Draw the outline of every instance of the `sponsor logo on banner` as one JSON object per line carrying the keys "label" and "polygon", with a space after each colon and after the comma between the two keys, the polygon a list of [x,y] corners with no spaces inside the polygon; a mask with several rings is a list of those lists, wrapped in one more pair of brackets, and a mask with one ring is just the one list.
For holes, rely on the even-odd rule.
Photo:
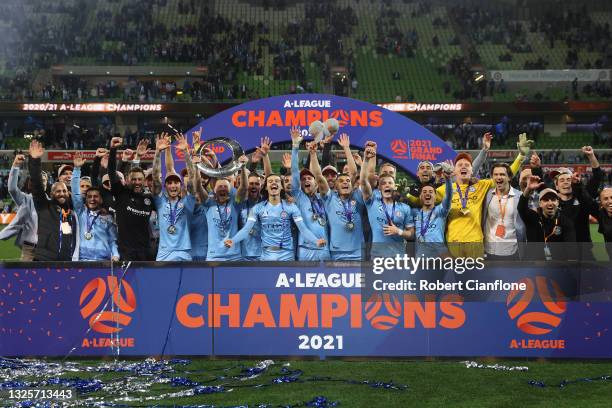
{"label": "sponsor logo on banner", "polygon": [[[107,276],[106,281],[102,278],[94,278],[85,285],[80,295],[79,303],[81,317],[88,320],[90,330],[102,334],[114,334],[120,332],[132,322],[131,314],[136,310],[136,298],[133,288],[124,280],[119,281],[115,276]],[[111,347],[115,346],[128,347],[134,347],[134,338],[115,339],[102,337],[103,338],[85,338],[82,342],[82,347]],[[122,291],[126,294],[123,297]]]}
{"label": "sponsor logo on banner", "polygon": [[[508,295],[506,301],[509,316],[512,320],[516,320],[516,327],[525,334],[539,336],[548,334],[560,325],[567,308],[566,298],[558,283],[544,276],[536,276],[535,281],[531,278],[524,278],[519,282],[526,284],[526,291],[511,291]],[[526,339],[512,339],[509,348],[556,348],[561,349],[565,348],[565,339]],[[538,308],[532,306],[536,294],[542,302],[537,302]]]}
{"label": "sponsor logo on banner", "polygon": [[408,147],[408,143],[405,141],[401,139],[394,139],[391,143],[391,149],[393,153],[394,153],[393,158],[399,159],[403,159],[407,160],[408,158],[407,154],[409,149]]}

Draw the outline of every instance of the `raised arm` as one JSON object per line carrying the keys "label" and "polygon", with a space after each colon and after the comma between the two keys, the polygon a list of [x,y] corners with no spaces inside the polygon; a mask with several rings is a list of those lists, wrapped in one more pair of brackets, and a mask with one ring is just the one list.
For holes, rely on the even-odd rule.
{"label": "raised arm", "polygon": [[80,185],[81,169],[85,162],[82,152],[77,152],[74,154],[73,163],[74,165],[72,178],[71,181],[72,201],[74,209],[78,212],[82,210],[84,206],[84,201],[80,191]]}
{"label": "raised arm", "polygon": [[603,172],[601,169],[600,164],[598,160],[592,147],[590,146],[582,146],[582,152],[586,155],[590,165],[592,169],[592,176],[587,183],[586,188],[586,193],[592,197],[594,197],[597,195],[600,185],[603,180]]}
{"label": "raised arm", "polygon": [[23,205],[26,201],[26,194],[18,188],[18,181],[20,170],[25,162],[25,154],[17,154],[14,159],[13,164],[10,171],[8,179],[8,190],[9,194],[15,203],[19,206]]}
{"label": "raised arm", "polygon": [[273,173],[272,172],[272,167],[269,155],[271,148],[271,139],[266,136],[261,138],[260,145],[260,150],[262,155],[263,166],[265,178],[266,177]]}
{"label": "raised arm", "polygon": [[312,143],[307,145],[309,153],[310,161],[310,170],[314,176],[318,186],[318,190],[321,195],[326,195],[329,190],[329,185],[326,178],[323,176],[321,168],[318,160],[317,153],[317,143]]}
{"label": "raised arm", "polygon": [[32,186],[32,192],[33,200],[37,208],[48,203],[48,200],[42,182],[41,158],[44,154],[44,149],[39,141],[33,139],[30,144],[29,151],[30,159],[28,163]]}
{"label": "raised arm", "polygon": [[119,137],[113,137],[111,140],[107,171],[111,185],[111,192],[115,195],[120,192],[124,188],[117,174],[117,164],[116,160],[117,150],[122,143],[122,139]]}
{"label": "raised arm", "polygon": [[[362,167],[367,167],[367,174],[368,180],[371,186],[373,186],[376,182],[376,160],[373,160],[368,163],[363,162]],[[371,141],[369,141],[365,143],[365,148],[369,147],[373,147],[376,151],[377,146],[376,142]]]}
{"label": "raised arm", "polygon": [[536,176],[530,176],[526,187],[521,196],[517,207],[519,214],[523,220],[525,224],[533,225],[538,223],[539,219],[537,213],[529,208],[528,203],[529,198],[532,193],[537,190],[545,184],[539,180],[541,179]]}
{"label": "raised arm", "polygon": [[357,177],[358,172],[357,170],[357,166],[350,149],[350,139],[347,133],[342,133],[339,137],[338,142],[340,146],[341,146],[346,157],[347,162],[348,172],[351,177],[352,184],[354,184]]}
{"label": "raised arm", "polygon": [[371,145],[365,148],[363,164],[361,168],[360,179],[361,187],[361,191],[364,201],[368,201],[372,195],[372,187],[368,178],[368,168],[370,168],[370,162],[374,161],[375,163],[376,157],[376,148]]}
{"label": "raised arm", "polygon": [[445,186],[444,197],[442,200],[442,207],[447,214],[450,209],[452,201],[453,190],[452,185],[452,177],[453,169],[453,165],[447,162],[443,162],[441,172],[443,173],[445,181]]}
{"label": "raised arm", "polygon": [[104,148],[98,148],[95,153],[95,157],[91,169],[91,176],[92,186],[96,187],[100,187],[100,181],[99,177],[102,158],[110,152]]}
{"label": "raised arm", "polygon": [[249,172],[246,166],[248,162],[248,157],[245,155],[241,155],[239,161],[244,165],[240,171],[240,185],[236,192],[236,201],[240,203],[247,199],[248,185],[248,180]]}
{"label": "raised arm", "polygon": [[[185,159],[188,177],[190,181],[187,187],[190,194],[196,196],[195,183],[195,173],[196,175],[195,167],[192,161],[189,144],[187,140],[183,134],[180,133],[176,135],[177,144],[177,148],[183,152]],[[171,149],[167,148],[166,151],[166,157],[167,159],[168,153]]]}
{"label": "raised arm", "polygon": [[519,173],[521,164],[524,160],[529,154],[534,144],[533,140],[528,140],[526,133],[519,134],[519,140],[517,143],[518,154],[513,162],[510,167],[512,173],[511,178],[514,175]]}
{"label": "raised arm", "polygon": [[491,141],[493,137],[491,133],[487,131],[483,137],[482,148],[479,153],[474,160],[472,165],[473,173],[476,177],[477,176],[482,166],[486,160],[489,151],[491,146]]}
{"label": "raised arm", "polygon": [[161,177],[161,152],[168,149],[170,146],[171,142],[167,134],[163,133],[156,137],[156,149],[153,163],[152,176],[152,180],[153,184],[152,189],[152,193],[156,196],[160,194],[162,190]]}
{"label": "raised arm", "polygon": [[291,170],[292,186],[291,191],[294,198],[299,193],[300,189],[300,181],[299,158],[299,146],[303,138],[302,138],[300,129],[297,127],[291,127],[290,134],[292,141],[291,164]]}

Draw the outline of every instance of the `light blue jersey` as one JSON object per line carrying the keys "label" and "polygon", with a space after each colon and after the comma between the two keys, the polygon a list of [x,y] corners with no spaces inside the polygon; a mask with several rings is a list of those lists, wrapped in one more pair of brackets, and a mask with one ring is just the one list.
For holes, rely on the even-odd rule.
{"label": "light blue jersey", "polygon": [[[255,224],[251,231],[249,231],[249,235],[245,240],[240,243],[242,256],[244,260],[258,260],[261,256],[262,251],[261,234],[261,228],[259,224]],[[249,214],[254,207],[258,202],[254,202],[247,200],[239,204],[240,213],[239,226],[241,229],[247,223]]]}
{"label": "light blue jersey", "polygon": [[224,204],[219,204],[215,198],[211,197],[203,204],[206,208],[206,217],[208,228],[208,244],[207,261],[238,261],[242,260],[241,248],[239,246],[230,248],[225,247],[224,241],[238,232],[238,226],[239,208],[236,202],[235,191],[233,188],[228,199]]}
{"label": "light blue jersey", "polygon": [[368,214],[368,218],[372,233],[372,257],[393,257],[397,254],[405,254],[405,241],[401,236],[395,235],[385,235],[382,227],[392,224],[403,230],[413,226],[412,216],[410,207],[403,203],[394,201],[392,204],[384,204],[381,193],[376,188],[377,194],[372,194],[369,200],[365,202]]}
{"label": "light blue jersey", "polygon": [[159,261],[178,261],[191,260],[191,242],[189,229],[196,202],[194,195],[188,194],[182,198],[171,201],[165,192],[163,192],[153,197],[153,201],[158,214],[158,222],[160,233],[160,240],[156,260]]}
{"label": "light blue jersey", "polygon": [[72,199],[74,210],[77,215],[79,232],[77,249],[73,255],[73,260],[93,261],[110,260],[112,256],[119,257],[117,242],[117,229],[111,214],[101,214],[100,211],[90,211],[84,203],[79,186],[81,174],[81,168],[75,167],[73,171],[73,176],[71,181]]}
{"label": "light blue jersey", "polygon": [[362,260],[362,248],[364,244],[363,219],[362,215],[365,205],[360,189],[356,189],[352,193],[348,200],[342,200],[336,191],[329,190],[327,194],[322,197],[324,201],[326,211],[328,215],[330,231],[330,251],[332,260]]}
{"label": "light blue jersey", "polygon": [[193,217],[190,224],[191,250],[192,259],[195,261],[205,261],[208,249],[208,228],[206,216],[206,207],[200,204],[196,204],[194,211]]}
{"label": "light blue jersey", "polygon": [[260,260],[267,261],[288,261],[295,260],[295,251],[291,229],[291,221],[293,221],[307,242],[315,243],[318,239],[306,226],[296,205],[283,200],[278,204],[274,205],[266,201],[258,203],[252,210],[249,215],[247,223],[232,239],[235,247],[248,236],[250,230],[257,224],[261,225],[262,255]]}
{"label": "light blue jersey", "polygon": [[298,260],[303,261],[322,261],[330,259],[328,240],[328,219],[324,203],[321,197],[318,193],[309,196],[301,190],[300,175],[298,164],[298,149],[294,147],[292,151],[291,163],[292,185],[291,194],[294,199],[304,221],[309,230],[318,238],[322,238],[326,240],[326,245],[320,248],[304,239],[303,234],[298,234]]}
{"label": "light blue jersey", "polygon": [[449,177],[446,181],[446,192],[442,202],[434,207],[431,211],[424,211],[420,208],[412,208],[411,210],[415,232],[415,256],[436,257],[446,252],[445,239],[446,220],[450,209],[452,197],[452,183]]}

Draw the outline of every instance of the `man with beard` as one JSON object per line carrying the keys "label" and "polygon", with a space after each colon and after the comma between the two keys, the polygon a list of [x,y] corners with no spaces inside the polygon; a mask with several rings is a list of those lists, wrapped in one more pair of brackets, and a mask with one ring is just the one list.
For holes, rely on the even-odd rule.
{"label": "man with beard", "polygon": [[40,142],[33,140],[30,144],[29,153],[31,158],[28,162],[32,183],[32,195],[38,218],[38,229],[37,234],[39,238],[34,253],[34,261],[71,261],[76,244],[76,232],[77,222],[70,205],[70,194],[65,184],[59,181],[53,184],[51,191],[51,198],[48,198],[42,185],[41,166],[41,158],[44,154],[44,150]]}
{"label": "man with beard", "polygon": [[72,201],[75,213],[79,221],[79,237],[77,241],[78,244],[73,256],[73,260],[94,261],[100,261],[112,259],[114,261],[119,261],[119,254],[116,239],[116,227],[113,221],[113,218],[102,205],[102,201],[100,189],[96,187],[90,187],[85,194],[85,202],[84,204],[80,189],[77,184],[81,179],[81,169],[85,161],[81,152],[77,152],[74,156],[74,164],[72,181]]}
{"label": "man with beard", "polygon": [[526,227],[526,233],[528,244],[526,252],[526,258],[537,260],[561,260],[574,259],[573,248],[568,245],[559,245],[559,243],[568,243],[575,242],[576,236],[572,220],[559,211],[559,196],[555,190],[547,188],[539,192],[539,209],[535,211],[528,208],[528,196],[545,184],[536,176],[531,176],[523,193],[519,198],[518,211]]}
{"label": "man with beard", "polygon": [[[323,202],[317,192],[317,182],[314,175],[310,170],[305,168],[300,171],[298,166],[299,156],[299,146],[302,139],[300,129],[293,127],[290,131],[292,142],[291,167],[292,181],[292,188],[291,195],[295,200],[303,220],[308,228],[317,238],[327,240],[327,223],[328,221]],[[330,259],[329,249],[327,245],[320,247],[314,243],[306,240],[303,233],[298,235],[298,248],[297,259],[301,261],[324,261]],[[314,161],[318,166],[318,159],[316,156],[316,143],[309,143],[310,164],[312,167]]]}
{"label": "man with beard", "polygon": [[281,177],[275,174],[266,177],[264,197],[265,201],[258,203],[250,213],[247,224],[234,236],[224,241],[226,247],[231,248],[246,238],[256,223],[261,225],[262,251],[261,261],[295,261],[295,251],[291,228],[291,219],[295,223],[306,242],[314,243],[320,248],[324,247],[326,243],[325,239],[319,239],[309,230],[302,218],[299,210],[295,204],[287,202],[284,198],[285,193]]}
{"label": "man with beard", "polygon": [[513,260],[518,259],[519,249],[523,249],[523,243],[526,239],[525,234],[525,226],[517,211],[520,192],[510,186],[510,167],[505,163],[495,163],[491,169],[491,174],[496,186],[487,192],[483,209],[483,218],[485,250],[488,260]]}
{"label": "man with beard", "polygon": [[137,167],[130,170],[128,174],[128,183],[125,187],[120,179],[116,170],[116,156],[118,147],[122,144],[122,139],[114,136],[111,140],[111,146],[107,169],[113,197],[115,201],[114,205],[118,229],[118,248],[122,260],[137,261],[151,260],[150,247],[150,236],[149,221],[153,207],[151,195],[144,190],[144,171]]}
{"label": "man with beard", "polygon": [[383,173],[378,179],[378,194],[374,195],[368,179],[368,169],[370,162],[376,160],[376,147],[370,146],[365,149],[363,163],[361,170],[360,178],[362,185],[361,192],[367,211],[372,233],[372,247],[371,251],[372,257],[391,257],[405,253],[405,245],[404,240],[413,237],[410,228],[413,227],[410,208],[407,204],[395,201],[395,180],[391,173]]}
{"label": "man with beard", "polygon": [[[229,248],[223,242],[238,231],[238,221],[240,214],[239,203],[245,200],[247,194],[248,174],[247,170],[243,167],[240,176],[240,185],[238,190],[234,189],[230,178],[220,178],[214,180],[212,196],[208,194],[201,182],[195,184],[196,191],[200,201],[201,211],[199,216],[206,218],[208,243],[206,261],[242,261],[242,254],[240,246]],[[243,155],[238,159],[245,164],[249,160]],[[208,165],[213,164],[209,161]]]}
{"label": "man with beard", "polygon": [[[240,220],[239,227],[242,228],[248,221],[248,216],[251,211],[261,200],[261,177],[256,173],[252,173],[248,175],[247,182],[247,194],[246,199],[239,204]],[[259,225],[255,225],[249,233],[249,237],[241,242],[241,248],[242,258],[246,261],[258,260],[261,255],[261,231]],[[244,168],[242,171],[246,171]]]}
{"label": "man with beard", "polygon": [[[181,198],[181,179],[177,173],[168,173],[165,178],[163,191],[161,183],[161,152],[171,147],[171,141],[169,136],[162,134],[156,141],[156,150],[153,165],[153,202],[157,212],[160,231],[160,239],[156,261],[191,261],[191,242],[189,230],[189,226],[196,203],[192,184],[190,187],[192,191]],[[189,176],[193,181],[195,172],[189,149],[189,145],[183,135],[179,134],[176,136],[178,149],[183,151]]]}

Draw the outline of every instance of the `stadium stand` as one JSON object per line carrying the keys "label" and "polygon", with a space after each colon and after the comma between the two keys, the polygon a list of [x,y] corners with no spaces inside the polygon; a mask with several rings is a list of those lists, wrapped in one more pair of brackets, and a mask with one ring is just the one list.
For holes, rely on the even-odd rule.
{"label": "stadium stand", "polygon": [[[5,100],[42,100],[46,101],[99,99],[122,100],[233,101],[296,92],[332,92],[370,101],[418,100],[425,101],[486,99],[497,102],[577,99],[606,100],[610,97],[609,85],[602,83],[582,83],[575,88],[571,83],[537,88],[473,82],[474,67],[481,66],[483,70],[610,68],[609,46],[612,11],[603,6],[598,9],[578,5],[534,7],[520,13],[499,8],[481,9],[466,8],[449,3],[407,2],[396,0],[377,3],[340,0],[333,2],[270,2],[169,0],[139,1],[116,0],[43,2],[39,0],[6,0],[0,7],[0,33],[4,40],[0,55],[0,97]],[[168,78],[59,76],[48,69],[58,64],[96,66],[119,65],[155,67],[159,65],[181,67],[195,64],[206,68],[203,75],[187,74]]]}

